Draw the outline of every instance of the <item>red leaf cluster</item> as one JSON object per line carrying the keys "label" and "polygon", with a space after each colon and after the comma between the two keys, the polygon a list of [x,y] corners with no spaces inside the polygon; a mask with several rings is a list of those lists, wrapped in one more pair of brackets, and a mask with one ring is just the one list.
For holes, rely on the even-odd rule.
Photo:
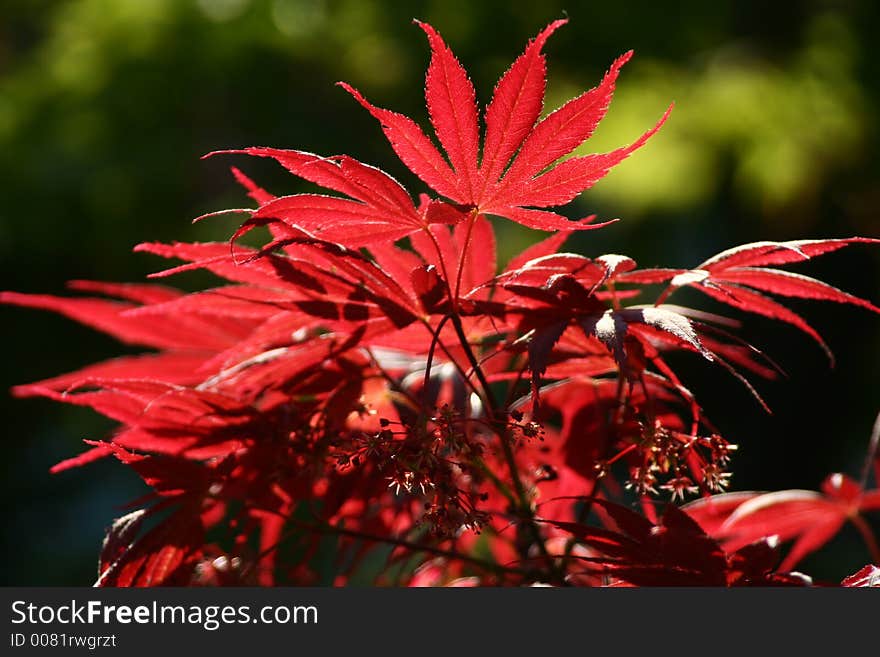
{"label": "red leaf cluster", "polygon": [[[225,280],[217,287],[188,294],[165,286],[73,282],[73,290],[100,296],[58,297],[4,291],[1,302],[58,312],[147,351],[14,389],[93,409],[119,423],[114,431],[52,469],[57,472],[110,456],[138,473],[150,491],[110,525],[102,548],[97,583],[103,586],[258,584],[340,584],[369,575],[377,584],[448,585],[805,585],[810,578],[789,572],[806,554],[828,542],[847,521],[856,525],[878,561],[876,541],[863,515],[880,509],[880,492],[843,475],[831,475],[821,492],[727,493],[733,445],[723,438],[667,361],[670,352],[690,353],[738,378],[758,396],[746,375],[773,378],[776,364],[730,331],[736,320],[665,302],[674,289],[688,285],[731,307],[792,324],[828,348],[812,326],[768,295],[835,301],[879,312],[877,307],[817,280],[776,268],[873,239],[857,238],[754,243],[726,251],[691,269],[640,269],[627,255],[609,254],[591,258],[560,250],[570,232],[601,227],[590,217],[574,222],[552,209],[569,202],[645,143],[660,128],[670,111],[633,143],[607,153],[564,158],[589,138],[607,111],[619,72],[632,53],[617,58],[598,85],[543,117],[547,40],[565,21],[555,21],[538,35],[499,80],[481,118],[469,76],[435,29],[421,22],[432,52],[424,90],[433,137],[404,115],[374,106],[349,85],[342,85],[378,122],[400,160],[436,194],[414,197],[389,174],[351,158],[261,147],[223,151],[273,159],[290,173],[327,191],[274,197],[236,168],[232,173],[256,203],[230,243],[141,244],[135,250],[180,261],[154,278],[202,268]],[[498,269],[491,215],[554,233]],[[264,226],[271,236],[261,249],[238,245],[240,236]],[[848,586],[869,585],[877,576],[868,567],[845,581]],[[670,498],[659,518],[654,505],[663,494]],[[701,498],[679,509],[676,503],[696,494]],[[783,559],[776,550],[793,540]]]}

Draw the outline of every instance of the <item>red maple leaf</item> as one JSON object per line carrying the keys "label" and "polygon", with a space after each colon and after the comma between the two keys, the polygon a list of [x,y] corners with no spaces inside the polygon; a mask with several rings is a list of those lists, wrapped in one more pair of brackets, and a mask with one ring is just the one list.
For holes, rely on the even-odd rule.
{"label": "red maple leaf", "polygon": [[797,314],[764,294],[776,294],[781,296],[830,301],[855,305],[880,313],[880,309],[869,302],[842,291],[821,281],[801,274],[770,268],[772,266],[807,260],[813,257],[835,251],[855,243],[880,243],[877,239],[855,237],[842,239],[800,240],[785,242],[756,242],[729,249],[710,258],[694,269],[648,269],[621,274],[620,282],[657,283],[669,282],[669,287],[658,297],[657,304],[662,303],[671,292],[680,287],[692,287],[721,302],[740,309],[792,324],[816,340],[833,364],[833,355],[819,334]]}
{"label": "red maple leaf", "polygon": [[827,477],[821,486],[821,492],[808,490],[786,490],[763,493],[733,493],[702,499],[686,506],[686,511],[694,518],[713,536],[721,540],[727,549],[734,550],[759,539],[775,536],[781,542],[794,541],[792,546],[781,565],[781,569],[791,569],[807,555],[817,550],[837,535],[846,522],[851,522],[863,533],[874,558],[880,558],[877,545],[861,513],[880,510],[880,490],[864,490],[860,484],[843,474],[835,473]]}
{"label": "red maple leaf", "polygon": [[339,83],[381,123],[382,129],[398,156],[407,167],[441,196],[475,212],[501,216],[538,230],[587,230],[606,224],[592,224],[594,216],[575,223],[552,211],[537,209],[564,205],[589,188],[649,139],[668,117],[671,106],[656,125],[630,145],[608,153],[574,157],[552,166],[588,139],[606,113],[620,68],[631,58],[631,51],[616,59],[599,85],[575,98],[539,121],[544,99],[546,64],[542,48],[551,34],[568,21],[558,19],[541,32],[499,80],[484,115],[485,133],[481,148],[476,92],[466,72],[433,26],[417,21],[428,37],[432,55],[426,78],[425,95],[431,123],[446,158],[411,118],[370,104],[359,92],[346,83]]}

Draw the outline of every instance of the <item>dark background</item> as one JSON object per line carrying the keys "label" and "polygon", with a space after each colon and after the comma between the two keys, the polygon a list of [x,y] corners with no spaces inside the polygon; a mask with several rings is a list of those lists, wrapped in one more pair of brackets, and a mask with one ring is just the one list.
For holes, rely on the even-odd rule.
{"label": "dark background", "polygon": [[[198,159],[209,150],[257,145],[293,147],[325,154],[346,153],[386,169],[414,191],[425,191],[395,158],[374,120],[333,82],[346,79],[376,103],[424,120],[423,77],[429,54],[422,32],[409,22],[415,16],[437,26],[473,77],[481,103],[488,102],[494,82],[541,27],[564,14],[572,20],[548,44],[550,71],[548,110],[596,83],[615,56],[633,47],[637,55],[624,69],[609,116],[583,152],[606,150],[632,141],[675,100],[673,116],[650,143],[576,202],[571,216],[594,213],[623,222],[575,239],[569,246],[588,255],[627,253],[644,266],[694,266],[720,250],[748,241],[880,235],[880,202],[877,109],[880,102],[879,3],[850,1],[582,2],[387,2],[359,0],[4,0],[0,16],[0,289],[61,294],[68,279],[138,281],[161,266],[155,257],[130,252],[142,240],[224,240],[233,228],[233,218],[190,224],[202,212],[249,204],[227,171],[235,163],[277,193],[291,193],[299,184],[269,164],[240,158]],[[1,584],[91,585],[104,528],[142,488],[133,475],[109,460],[53,477],[48,467],[82,449],[81,439],[101,437],[110,425],[91,411],[40,400],[14,400],[5,392],[12,385],[56,374],[126,351],[112,340],[48,313],[0,306],[0,413],[4,468]],[[826,337],[838,360],[831,370],[819,349],[795,329],[748,317],[743,332],[784,366],[791,378],[757,385],[775,412],[766,415],[737,382],[718,369],[684,362],[683,377],[727,437],[742,446],[734,462],[733,489],[816,488],[829,471],[859,475],[874,417],[880,409],[880,316],[836,304],[789,303]],[[858,246],[794,268],[880,303],[880,248]],[[846,531],[826,551],[801,563],[802,571],[836,581],[870,559],[854,532]],[[501,236],[502,255],[509,255],[539,235],[513,226]]]}

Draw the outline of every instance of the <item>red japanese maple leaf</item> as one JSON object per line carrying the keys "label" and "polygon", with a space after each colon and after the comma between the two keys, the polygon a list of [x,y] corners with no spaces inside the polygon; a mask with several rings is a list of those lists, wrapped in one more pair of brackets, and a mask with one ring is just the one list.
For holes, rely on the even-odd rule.
{"label": "red japanese maple leaf", "polygon": [[880,559],[876,543],[862,513],[880,510],[880,490],[864,490],[862,485],[840,472],[828,476],[821,486],[821,492],[808,490],[786,490],[763,493],[731,493],[703,499],[686,505],[686,511],[701,524],[708,533],[722,541],[726,549],[734,550],[759,539],[775,536],[780,542],[793,541],[792,546],[781,565],[781,569],[791,569],[807,555],[817,550],[837,535],[846,522],[852,522],[865,538],[874,558]]}
{"label": "red japanese maple leaf", "polygon": [[475,89],[463,68],[434,28],[425,23],[415,21],[426,33],[433,53],[426,78],[426,99],[431,122],[446,159],[414,121],[400,114],[373,106],[349,84],[339,83],[379,120],[398,157],[422,180],[453,205],[423,196],[417,206],[403,187],[388,174],[345,155],[325,157],[302,151],[260,147],[210,153],[240,153],[273,158],[295,175],[346,197],[311,194],[298,194],[276,198],[235,170],[236,177],[250,189],[250,194],[260,205],[246,222],[236,237],[258,225],[274,224],[276,237],[285,237],[285,228],[355,247],[396,240],[435,223],[455,223],[479,214],[495,214],[539,230],[585,230],[607,225],[593,223],[594,215],[574,223],[554,212],[540,209],[566,204],[607,174],[612,168],[644,144],[664,123],[672,106],[654,127],[630,145],[608,153],[574,157],[552,166],[588,139],[607,111],[620,69],[633,54],[629,51],[614,62],[600,84],[539,120],[544,100],[546,64],[542,48],[551,34],[567,21],[559,19],[547,27],[531,43],[498,82],[485,114],[485,134],[481,150]]}
{"label": "red japanese maple leaf", "polygon": [[382,129],[398,156],[407,167],[441,196],[480,213],[503,216],[531,228],[543,230],[580,230],[594,228],[604,224],[590,224],[592,217],[573,223],[557,213],[539,209],[566,204],[607,174],[609,170],[644,144],[667,119],[671,106],[656,125],[630,145],[608,153],[574,157],[552,166],[588,139],[607,111],[620,68],[630,59],[632,51],[620,56],[612,65],[599,85],[575,98],[539,121],[544,99],[546,64],[542,49],[550,35],[567,21],[558,19],[541,32],[499,80],[484,114],[485,132],[481,147],[476,92],[465,70],[434,28],[416,20],[427,36],[433,55],[426,75],[425,94],[431,123],[446,158],[411,118],[370,104],[359,92],[346,83],[339,83],[381,123]]}
{"label": "red japanese maple leaf", "polygon": [[660,304],[678,287],[692,287],[721,302],[740,309],[792,324],[812,337],[822,348],[833,364],[833,354],[819,334],[801,317],[783,305],[764,295],[768,293],[783,296],[852,304],[880,313],[880,309],[869,302],[849,294],[823,282],[801,274],[768,267],[801,261],[838,250],[854,243],[880,243],[877,239],[853,237],[843,239],[799,240],[784,242],[756,242],[729,249],[710,258],[694,269],[654,269],[640,270],[621,274],[620,282],[653,283],[669,282],[669,286],[656,302]]}

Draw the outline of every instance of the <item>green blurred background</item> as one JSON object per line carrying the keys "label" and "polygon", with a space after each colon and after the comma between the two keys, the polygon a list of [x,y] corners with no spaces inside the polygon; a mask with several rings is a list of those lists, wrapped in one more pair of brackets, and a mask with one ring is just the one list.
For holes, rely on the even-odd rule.
{"label": "green blurred background", "polygon": [[[572,216],[622,217],[615,226],[581,236],[570,245],[588,255],[626,252],[645,266],[693,266],[718,251],[748,241],[880,234],[880,166],[877,117],[880,104],[880,59],[874,54],[880,26],[880,3],[849,1],[581,2],[292,0],[3,0],[0,17],[0,288],[60,294],[67,279],[138,280],[161,266],[157,259],[130,251],[141,240],[226,240],[235,219],[189,223],[200,213],[249,203],[227,171],[234,162],[277,194],[294,192],[299,185],[267,162],[235,158],[198,159],[210,150],[257,145],[299,148],[325,154],[346,153],[390,171],[416,192],[425,190],[394,157],[375,122],[333,82],[346,79],[377,103],[426,121],[422,92],[428,49],[412,17],[434,23],[468,69],[485,104],[496,80],[532,36],[551,20],[567,15],[572,21],[550,40],[549,109],[596,83],[613,58],[632,47],[637,55],[624,69],[611,110],[585,152],[626,144],[655,122],[672,99],[677,107],[659,135],[571,207]],[[108,462],[50,477],[49,466],[81,450],[81,439],[101,437],[110,425],[89,411],[38,400],[14,400],[5,392],[11,385],[53,375],[126,350],[107,338],[44,312],[0,307],[4,361],[0,376],[4,465],[3,584],[91,585],[104,528],[143,487],[122,466]],[[839,360],[830,370],[820,350],[796,330],[749,317],[743,331],[784,365],[790,380],[757,384],[775,411],[768,417],[724,371],[684,361],[682,375],[728,438],[742,445],[734,464],[733,489],[816,488],[826,473],[839,470],[858,475],[880,399],[880,316],[831,304],[792,303],[826,338]],[[796,268],[880,303],[880,250],[862,246]],[[803,562],[803,571],[836,581],[869,560],[855,533],[847,530],[824,554]],[[500,237],[504,256],[514,252],[539,235],[513,226]]]}

